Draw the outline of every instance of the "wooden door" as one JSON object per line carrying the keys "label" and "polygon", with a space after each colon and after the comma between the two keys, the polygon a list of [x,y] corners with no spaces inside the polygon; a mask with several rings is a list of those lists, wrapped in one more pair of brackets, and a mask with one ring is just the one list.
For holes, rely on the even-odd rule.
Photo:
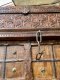
{"label": "wooden door", "polygon": [[32,79],[31,71],[29,70],[31,70],[30,66],[31,68],[30,64],[31,66],[31,62],[30,58],[31,60],[30,53],[30,46],[27,42],[27,44],[21,45],[9,45],[11,46],[8,45],[0,46],[0,80],[6,80],[4,79],[9,80],[32,80],[31,77]]}
{"label": "wooden door", "polygon": [[7,61],[10,60],[10,62],[8,63],[6,63],[6,67],[5,76],[7,79],[8,80],[9,78],[12,79],[16,79],[14,80],[19,79],[17,80],[21,79],[24,80],[25,78],[25,71],[26,73],[25,69],[26,71],[25,67],[24,58],[25,58],[24,54],[25,56],[24,50],[25,52],[24,47],[25,46],[20,46],[14,45],[16,46],[8,46],[7,49],[7,55],[6,59]]}
{"label": "wooden door", "polygon": [[60,45],[55,44],[57,45],[47,44],[46,45],[44,44],[41,45],[41,51],[43,51],[43,54],[42,54],[40,59],[38,60],[37,61],[36,56],[38,53],[38,46],[34,44],[32,45],[29,43],[25,43],[21,45],[8,45],[0,46],[0,80],[5,80],[3,79],[10,80],[60,80]]}
{"label": "wooden door", "polygon": [[36,56],[38,53],[38,46],[37,45],[33,45],[31,49],[32,49],[32,64],[33,72],[34,80],[60,80],[60,45],[51,45],[47,44],[49,45],[41,45],[41,51],[43,51],[43,53],[40,59],[38,60],[36,60]]}

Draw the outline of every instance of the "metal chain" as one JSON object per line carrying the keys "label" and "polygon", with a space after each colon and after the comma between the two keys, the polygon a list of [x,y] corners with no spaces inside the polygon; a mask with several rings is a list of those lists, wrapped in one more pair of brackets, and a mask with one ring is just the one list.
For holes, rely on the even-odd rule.
{"label": "metal chain", "polygon": [[42,41],[42,35],[40,29],[38,32],[37,30],[36,36],[36,40],[38,44],[38,53],[42,52],[39,50],[41,50],[40,45],[40,44]]}
{"label": "metal chain", "polygon": [[[38,54],[36,56],[36,60],[39,60],[40,59],[42,54],[41,51],[40,43],[42,42],[42,35],[40,29],[38,32],[37,30],[36,36],[36,40],[38,44]],[[39,56],[39,57],[38,58],[38,56]]]}
{"label": "metal chain", "polygon": [[[38,44],[42,42],[42,35],[40,29],[38,32],[37,30],[36,36],[36,40]],[[39,38],[40,38],[40,39],[39,40]]]}

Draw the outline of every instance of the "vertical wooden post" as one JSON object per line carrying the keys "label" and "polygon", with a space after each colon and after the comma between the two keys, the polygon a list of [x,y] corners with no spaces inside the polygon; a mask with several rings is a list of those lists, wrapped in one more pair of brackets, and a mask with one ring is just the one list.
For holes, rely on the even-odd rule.
{"label": "vertical wooden post", "polygon": [[24,55],[25,57],[26,71],[26,76],[25,74],[26,80],[33,80],[32,70],[31,65],[31,44],[29,43],[25,43],[24,46],[26,55]]}

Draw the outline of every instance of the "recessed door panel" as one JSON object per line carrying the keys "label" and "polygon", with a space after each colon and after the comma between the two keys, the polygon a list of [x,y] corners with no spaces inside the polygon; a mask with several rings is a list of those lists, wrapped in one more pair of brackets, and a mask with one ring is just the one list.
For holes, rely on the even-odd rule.
{"label": "recessed door panel", "polygon": [[[38,46],[32,46],[32,60],[33,60],[32,65],[33,66],[33,75],[34,75],[34,80],[52,80],[55,77],[55,75],[53,75],[54,73],[53,71],[54,71],[54,68],[53,67],[54,67],[54,63],[53,63],[53,50],[52,49],[54,49],[52,48],[52,45],[42,45],[40,46],[40,51],[44,53],[42,55],[38,53],[39,51],[38,51]],[[36,59],[37,54],[41,55],[41,57],[38,60]],[[54,76],[54,77],[53,77]]]}
{"label": "recessed door panel", "polygon": [[[5,64],[6,64],[6,70],[5,70],[5,79],[9,80],[9,79],[14,79],[15,80],[16,79],[16,80],[29,80],[31,78],[29,77],[30,75],[28,74],[28,72],[31,72],[27,70],[30,70],[30,68],[31,66],[28,65],[32,65],[30,64],[31,63],[31,61],[27,60],[31,58],[30,56],[28,58],[27,57],[30,54],[30,45],[28,44],[21,46],[20,45],[15,45],[15,46],[7,46],[7,56],[6,56],[6,63]],[[29,67],[28,66],[29,66]]]}
{"label": "recessed door panel", "polygon": [[[52,58],[51,55],[52,53],[51,46],[46,45],[42,45],[40,49],[40,53],[41,51],[43,54],[41,57],[41,59],[51,59]],[[36,46],[32,47],[32,59],[35,59],[37,54],[39,54],[38,47],[39,46]]]}
{"label": "recessed door panel", "polygon": [[60,45],[54,45],[53,47],[54,55],[55,59],[60,59]]}
{"label": "recessed door panel", "polygon": [[6,67],[5,77],[7,80],[10,79],[15,79],[15,78],[19,80],[23,79],[22,80],[24,79],[25,80],[26,68],[26,64],[24,62],[25,58],[24,54],[25,56],[25,53],[24,46],[20,46],[17,45],[13,46],[7,46],[7,53],[6,62],[7,60]]}
{"label": "recessed door panel", "polygon": [[25,55],[24,57],[25,53],[24,50],[24,46],[8,46],[7,49],[7,59],[22,59],[23,58],[24,60]]}
{"label": "recessed door panel", "polygon": [[30,43],[27,43],[22,46],[20,45],[13,45],[15,46],[9,45],[0,46],[0,80],[32,80],[31,64],[31,59],[30,52],[31,54],[30,50],[31,46],[30,48]]}
{"label": "recessed door panel", "polygon": [[11,62],[13,63],[6,63],[6,71],[5,75],[6,73],[6,78],[17,78],[15,79],[19,78],[23,78],[25,75],[25,66],[24,62],[13,62],[15,63]]}
{"label": "recessed door panel", "polygon": [[33,63],[33,69],[34,79],[39,80],[40,79],[41,80],[45,79],[43,80],[50,78],[48,79],[52,79],[52,73],[53,75],[52,68],[52,63],[48,62],[41,62],[39,63],[38,61],[37,63]]}

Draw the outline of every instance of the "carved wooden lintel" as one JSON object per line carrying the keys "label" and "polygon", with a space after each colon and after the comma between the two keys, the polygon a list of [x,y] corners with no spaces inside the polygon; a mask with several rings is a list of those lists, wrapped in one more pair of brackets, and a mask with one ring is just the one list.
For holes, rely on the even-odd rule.
{"label": "carved wooden lintel", "polygon": [[22,38],[20,39],[25,38],[27,38],[27,40],[29,40],[28,37],[29,38],[36,37],[36,33],[39,29],[40,30],[42,31],[42,35],[43,37],[56,36],[60,36],[60,7],[54,6],[22,6],[18,7],[1,7],[0,10],[0,38],[6,38],[4,39],[9,38],[13,39],[11,38],[15,37],[13,38]]}
{"label": "carved wooden lintel", "polygon": [[22,6],[10,7],[0,7],[0,15],[2,13],[6,14],[7,13],[13,13],[11,14],[16,13],[14,14],[18,13],[22,13],[21,14],[25,11],[25,12],[29,11],[31,13],[35,13],[33,12],[38,13],[43,13],[47,12],[45,13],[50,12],[60,12],[60,6],[39,6],[35,5],[35,6],[30,5],[32,6],[24,5],[26,6]]}

